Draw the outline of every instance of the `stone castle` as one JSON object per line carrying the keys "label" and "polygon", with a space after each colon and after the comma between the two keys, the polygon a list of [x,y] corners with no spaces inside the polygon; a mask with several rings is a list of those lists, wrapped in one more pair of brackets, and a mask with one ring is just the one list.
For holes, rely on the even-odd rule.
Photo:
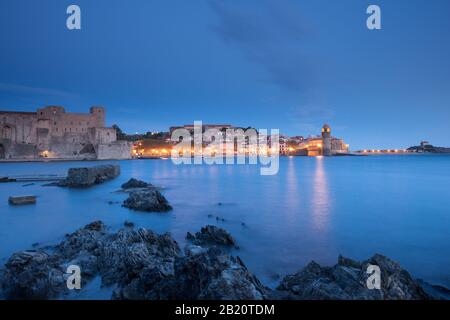
{"label": "stone castle", "polygon": [[33,112],[0,111],[0,159],[41,159],[45,158],[54,159],[84,159],[89,160],[100,159],[131,159],[131,144],[126,141],[117,141],[116,129],[105,127],[105,109],[101,107],[91,107],[89,113],[66,113],[64,107],[58,106],[49,106]]}

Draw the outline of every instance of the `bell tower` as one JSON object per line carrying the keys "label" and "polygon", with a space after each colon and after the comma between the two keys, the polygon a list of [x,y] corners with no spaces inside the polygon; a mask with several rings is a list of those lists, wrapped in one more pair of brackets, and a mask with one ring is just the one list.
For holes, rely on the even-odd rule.
{"label": "bell tower", "polygon": [[324,124],[324,126],[322,128],[322,138],[330,138],[331,136],[331,129],[329,125],[328,124]]}
{"label": "bell tower", "polygon": [[331,129],[329,125],[328,124],[324,124],[324,125],[322,128],[322,155],[326,156],[330,156],[332,154],[331,145]]}

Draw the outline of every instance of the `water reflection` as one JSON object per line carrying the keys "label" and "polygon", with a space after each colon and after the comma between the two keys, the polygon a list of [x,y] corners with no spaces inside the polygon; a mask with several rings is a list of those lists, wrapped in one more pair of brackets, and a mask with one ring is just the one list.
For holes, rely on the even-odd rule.
{"label": "water reflection", "polygon": [[327,231],[329,224],[331,204],[331,200],[329,192],[327,178],[325,168],[325,159],[322,157],[316,157],[316,162],[314,175],[313,180],[313,187],[312,204],[312,221],[314,229],[320,232],[324,232]]}
{"label": "water reflection", "polygon": [[288,161],[286,173],[286,192],[284,192],[285,200],[287,207],[286,211],[290,222],[294,222],[296,217],[300,212],[300,206],[301,206],[300,202],[302,195],[298,189],[298,173],[297,173],[294,159],[290,158],[289,157]]}

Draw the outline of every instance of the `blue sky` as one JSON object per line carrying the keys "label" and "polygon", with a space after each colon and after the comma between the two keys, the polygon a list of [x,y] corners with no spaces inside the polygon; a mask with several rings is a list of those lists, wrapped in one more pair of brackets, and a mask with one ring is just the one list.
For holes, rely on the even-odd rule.
{"label": "blue sky", "polygon": [[[450,88],[450,0],[397,0],[393,1],[331,0],[195,0],[135,0],[131,1],[105,0],[27,0],[2,0],[0,7],[0,110],[32,110],[45,105],[64,105],[67,110],[85,112],[92,105],[104,105],[107,109],[107,124],[118,123],[127,133],[166,130],[171,126],[201,120],[208,123],[223,123],[260,128],[279,128],[287,135],[306,135],[319,133],[322,123],[329,122],[336,136],[344,137],[352,149],[367,148],[404,148],[426,139],[436,145],[449,146]],[[366,28],[366,9],[370,3],[380,5],[382,12],[382,31],[371,31]],[[71,4],[80,5],[82,13],[82,31],[69,31],[66,27],[66,7]]]}

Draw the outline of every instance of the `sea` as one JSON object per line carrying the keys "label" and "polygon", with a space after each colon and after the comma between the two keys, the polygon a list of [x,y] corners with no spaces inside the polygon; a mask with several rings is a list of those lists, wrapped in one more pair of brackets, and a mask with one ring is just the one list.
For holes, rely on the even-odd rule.
{"label": "sea", "polygon": [[[240,257],[246,265],[266,286],[275,287],[283,276],[297,271],[313,260],[323,265],[334,265],[339,255],[362,261],[379,252],[398,262],[414,276],[430,283],[450,287],[450,155],[417,154],[413,155],[383,155],[360,157],[281,157],[278,175],[262,176],[258,165],[175,165],[170,159],[78,162],[42,162],[0,163],[0,176],[18,177],[41,175],[66,175],[68,168],[92,166],[103,164],[119,164],[122,172],[118,178],[87,189],[73,189],[43,186],[46,182],[27,183],[23,182],[0,183],[0,265],[4,264],[13,252],[55,244],[63,240],[64,236],[95,220],[102,220],[111,231],[119,230],[126,220],[159,233],[170,232],[182,248],[186,243],[186,233],[199,231],[204,225],[216,225],[229,231],[240,247],[230,252]],[[163,194],[174,208],[169,213],[150,213],[133,211],[121,206],[127,195],[118,191],[121,185],[132,177],[149,182],[161,188]],[[109,299],[111,292],[109,288],[102,288],[98,277],[72,299]],[[36,205],[14,206],[8,205],[8,197],[16,195],[37,195]]]}

